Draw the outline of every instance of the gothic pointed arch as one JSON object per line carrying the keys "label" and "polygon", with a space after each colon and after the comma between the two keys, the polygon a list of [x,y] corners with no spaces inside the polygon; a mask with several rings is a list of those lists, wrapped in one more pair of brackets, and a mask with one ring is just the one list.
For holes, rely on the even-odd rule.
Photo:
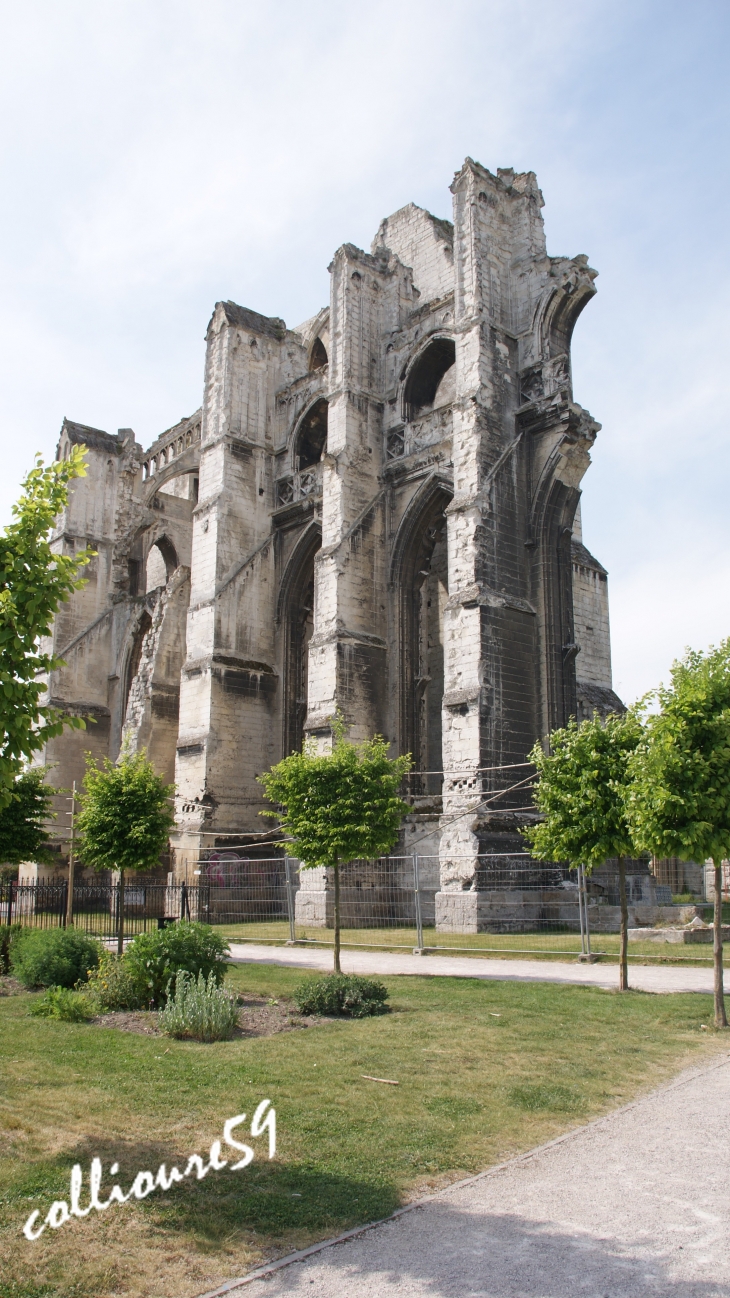
{"label": "gothic pointed arch", "polygon": [[391,569],[391,586],[395,596],[397,643],[398,747],[401,753],[411,753],[415,771],[440,771],[442,767],[441,746],[442,742],[441,715],[444,683],[443,611],[448,592],[448,571],[445,509],[454,495],[450,484],[434,474],[421,488],[407,509],[396,538]]}
{"label": "gothic pointed arch", "polygon": [[328,404],[326,398],[318,398],[303,414],[296,428],[293,443],[294,469],[300,471],[317,464],[321,458],[326,446],[328,422]]}
{"label": "gothic pointed arch", "polygon": [[282,751],[284,755],[301,750],[308,702],[308,676],[309,644],[314,628],[315,557],[321,546],[321,528],[312,522],[299,540],[283,575],[277,607],[277,620],[283,635],[283,688]]}

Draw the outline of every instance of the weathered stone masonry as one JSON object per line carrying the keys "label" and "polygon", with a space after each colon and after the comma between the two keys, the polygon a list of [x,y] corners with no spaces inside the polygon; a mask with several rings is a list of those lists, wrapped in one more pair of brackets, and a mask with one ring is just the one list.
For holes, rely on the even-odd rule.
{"label": "weathered stone masonry", "polygon": [[77,483],[55,539],[58,547],[94,546],[89,585],[58,615],[53,644],[67,663],[49,683],[53,700],[94,720],[86,734],[66,733],[45,754],[60,785],[82,777],[84,748],[116,757],[122,741],[144,746],[177,789],[175,848],[178,869],[203,846],[234,840],[255,844],[266,831],[257,774],[308,737],[326,747],[338,707],[354,739],[384,732],[397,752],[411,751],[418,772],[443,772],[443,795],[428,802],[441,855],[438,923],[477,927],[480,904],[479,854],[515,845],[514,824],[483,807],[491,767],[523,762],[535,738],[574,716],[618,706],[611,684],[606,572],[583,546],[576,517],[581,483],[599,425],[572,398],[570,340],[577,317],[596,290],[586,257],[548,257],[535,175],[490,172],[468,158],[452,183],[454,225],[410,204],[382,222],[369,253],[345,243],[332,258],[330,305],[296,329],[230,302],[217,303],[208,329],[203,406],[143,451],[129,429],[112,436],[65,420],[57,454],[80,441],[89,447],[90,475]]}

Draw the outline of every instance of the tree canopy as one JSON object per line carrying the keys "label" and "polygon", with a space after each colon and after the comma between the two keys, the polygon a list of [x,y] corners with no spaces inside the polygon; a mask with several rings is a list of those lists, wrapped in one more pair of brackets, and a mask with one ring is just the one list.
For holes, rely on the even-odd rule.
{"label": "tree canopy", "polygon": [[51,800],[56,791],[45,783],[46,768],[36,767],[26,771],[16,778],[9,800],[5,806],[0,808],[0,865],[17,865],[24,861],[51,862],[55,859],[49,848],[50,836],[46,828],[47,822],[51,816]]}
{"label": "tree canopy", "polygon": [[637,717],[630,712],[623,715],[611,714],[604,720],[596,716],[578,725],[573,718],[565,728],[553,731],[550,736],[550,750],[547,754],[538,742],[529,757],[538,769],[539,778],[534,801],[544,820],[523,831],[530,844],[532,855],[542,860],[568,863],[572,867],[583,865],[589,870],[611,858],[631,855],[634,849],[632,834],[626,815],[627,764],[641,737],[641,726]]}
{"label": "tree canopy", "polygon": [[53,620],[60,605],[85,583],[79,572],[92,555],[87,549],[71,557],[53,550],[49,539],[55,520],[67,504],[69,482],[85,475],[84,447],[73,446],[68,459],[45,465],[40,456],[23,482],[23,495],[13,507],[14,521],[0,533],[0,808],[11,802],[15,777],[19,775],[25,762],[44,746],[49,737],[60,734],[65,725],[83,729],[83,719],[69,716],[43,700],[47,675],[62,664],[40,642],[50,634]]}
{"label": "tree canopy", "polygon": [[[630,761],[631,783],[628,793],[628,817],[638,844],[657,855],[701,862],[708,858],[718,862],[730,856],[730,638],[706,653],[688,650],[684,658],[672,664],[671,681],[643,699],[644,735]],[[659,703],[659,712],[649,712],[650,707]]]}
{"label": "tree canopy", "polygon": [[280,805],[281,811],[261,813],[279,818],[282,827],[289,833],[304,867],[336,867],[351,860],[375,858],[388,852],[397,839],[401,822],[409,807],[398,795],[398,787],[412,763],[409,756],[392,759],[388,758],[386,741],[380,735],[359,746],[348,742],[339,726],[331,753],[319,755],[305,744],[303,751],[289,756],[258,778],[270,801]]}
{"label": "tree canopy", "polygon": [[84,864],[98,870],[152,870],[157,866],[174,820],[171,803],[174,788],[165,784],[143,752],[123,755],[117,765],[105,758],[100,767],[88,756],[82,799],[82,809],[78,818],[79,854]]}

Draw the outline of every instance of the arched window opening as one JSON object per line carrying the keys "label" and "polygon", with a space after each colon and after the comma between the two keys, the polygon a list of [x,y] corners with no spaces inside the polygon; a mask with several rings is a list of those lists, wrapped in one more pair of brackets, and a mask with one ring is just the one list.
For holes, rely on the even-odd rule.
{"label": "arched window opening", "polygon": [[407,379],[404,397],[404,415],[407,421],[411,421],[433,409],[450,403],[454,398],[454,383],[455,345],[453,340],[445,338],[435,338],[416,361]]}
{"label": "arched window opening", "polygon": [[327,403],[324,399],[317,402],[307,413],[301,423],[297,440],[295,463],[297,469],[302,470],[317,464],[320,460],[326,444],[328,407]]}
{"label": "arched window opening", "polygon": [[328,365],[328,355],[325,347],[321,339],[317,336],[311,350],[309,368],[310,372],[316,371],[323,368]]}
{"label": "arched window opening", "polygon": [[151,547],[148,556],[146,566],[146,591],[150,591],[160,586],[164,586],[178,566],[178,560],[176,550],[169,538],[162,536]]}
{"label": "arched window opening", "polygon": [[126,717],[127,705],[132,684],[139,670],[141,659],[144,639],[151,627],[152,621],[150,614],[145,609],[141,615],[135,634],[127,664],[124,683],[124,707],[122,717]]}
{"label": "arched window opening", "polygon": [[[442,712],[445,676],[444,618],[448,594],[447,525],[445,511],[452,494],[444,487],[438,490],[424,503],[411,523],[405,520],[407,531],[398,565],[396,580],[399,592],[399,750],[412,753],[414,773],[441,772],[443,768],[442,743]],[[411,792],[421,794],[436,793],[440,788],[440,780],[436,776],[412,781]]]}
{"label": "arched window opening", "polygon": [[321,544],[321,536],[315,531],[286,580],[287,594],[283,608],[286,642],[284,701],[284,731],[283,738],[284,756],[301,750],[308,707],[309,647],[314,628],[315,556]]}

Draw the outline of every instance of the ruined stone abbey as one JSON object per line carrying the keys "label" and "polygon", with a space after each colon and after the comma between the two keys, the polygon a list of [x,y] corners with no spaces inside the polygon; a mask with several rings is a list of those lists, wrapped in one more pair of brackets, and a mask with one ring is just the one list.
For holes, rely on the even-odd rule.
{"label": "ruined stone abbey", "polygon": [[508,817],[489,811],[490,769],[524,762],[533,741],[569,718],[621,706],[612,691],[606,572],[581,544],[579,490],[599,426],[573,399],[570,354],[572,327],[596,289],[587,257],[548,257],[535,175],[488,170],[468,158],[452,183],[453,225],[410,203],[382,222],[368,253],[346,243],[332,257],[330,303],[296,329],[229,301],[216,304],[208,330],[202,406],[143,450],[130,428],[112,434],[64,420],[57,455],[82,442],[88,449],[88,477],[76,483],[55,539],[66,554],[92,546],[87,585],[58,614],[53,649],[66,663],[49,682],[52,701],[90,723],[51,742],[44,757],[58,786],[83,779],[83,751],[116,757],[123,741],[142,747],[177,790],[174,868],[214,844],[271,842],[256,775],[309,738],[325,746],[338,708],[353,740],[383,733],[396,753],[411,752],[420,779],[413,802],[440,856],[443,907],[467,911],[478,904],[478,856],[515,840]]}

